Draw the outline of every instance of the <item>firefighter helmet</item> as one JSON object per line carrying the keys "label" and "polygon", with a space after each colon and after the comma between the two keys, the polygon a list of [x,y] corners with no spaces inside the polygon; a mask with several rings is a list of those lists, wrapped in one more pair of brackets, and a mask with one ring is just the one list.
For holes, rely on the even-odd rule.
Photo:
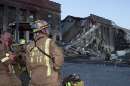
{"label": "firefighter helmet", "polygon": [[74,81],[76,81],[80,79],[80,75],[75,73],[74,73],[69,76],[71,76],[71,80]]}
{"label": "firefighter helmet", "polygon": [[34,22],[36,23],[32,26],[35,28],[33,31],[35,33],[40,31],[44,29],[47,29],[48,27],[48,23],[44,20],[38,20]]}

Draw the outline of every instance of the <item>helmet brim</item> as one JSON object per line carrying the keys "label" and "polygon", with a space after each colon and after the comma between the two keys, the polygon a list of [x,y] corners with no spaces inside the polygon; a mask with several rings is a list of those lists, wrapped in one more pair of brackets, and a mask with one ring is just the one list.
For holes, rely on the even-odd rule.
{"label": "helmet brim", "polygon": [[48,27],[48,25],[44,25],[46,26],[43,26],[39,28],[33,30],[33,34],[34,33],[38,32],[44,29],[47,29]]}

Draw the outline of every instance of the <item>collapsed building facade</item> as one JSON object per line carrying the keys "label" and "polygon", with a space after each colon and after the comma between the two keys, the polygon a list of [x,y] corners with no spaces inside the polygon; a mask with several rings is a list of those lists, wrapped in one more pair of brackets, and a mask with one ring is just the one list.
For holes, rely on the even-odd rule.
{"label": "collapsed building facade", "polygon": [[[128,42],[127,38],[128,38],[125,30],[127,29],[123,28],[122,28],[118,26],[113,22],[112,21],[92,14],[91,15],[85,18],[74,17],[72,16],[68,16],[63,20],[61,25],[62,29],[62,40],[64,45],[65,53],[66,56],[86,55],[89,59],[109,60],[111,57],[111,52],[117,51],[119,50],[123,50],[129,48],[130,42]],[[90,57],[91,55],[91,59]]]}
{"label": "collapsed building facade", "polygon": [[[11,29],[11,31],[16,41],[18,41],[22,38],[26,39],[28,41],[32,38],[33,34],[30,33],[30,26],[26,23],[29,23],[38,19],[42,19],[46,20],[49,24],[50,31],[54,39],[55,39],[60,36],[60,32],[59,31],[60,27],[61,13],[60,4],[54,2],[49,0],[0,0],[0,28],[0,32],[5,31],[8,29]],[[14,24],[14,27],[9,27],[10,24]]]}

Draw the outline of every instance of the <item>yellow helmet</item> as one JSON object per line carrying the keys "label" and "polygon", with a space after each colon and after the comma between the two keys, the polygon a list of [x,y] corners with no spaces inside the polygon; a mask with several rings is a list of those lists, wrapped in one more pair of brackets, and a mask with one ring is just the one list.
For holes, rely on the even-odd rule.
{"label": "yellow helmet", "polygon": [[48,23],[46,21],[42,20],[38,20],[36,21],[35,22],[35,23],[33,27],[36,28],[32,31],[35,33],[44,29],[47,29],[48,27]]}

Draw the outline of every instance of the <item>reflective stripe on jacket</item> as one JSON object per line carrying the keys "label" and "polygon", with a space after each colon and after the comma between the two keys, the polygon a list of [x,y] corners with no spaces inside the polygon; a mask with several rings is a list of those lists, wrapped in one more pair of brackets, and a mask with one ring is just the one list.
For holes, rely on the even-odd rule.
{"label": "reflective stripe on jacket", "polygon": [[67,81],[66,86],[84,86],[84,82],[83,81],[79,81],[74,83],[72,82],[68,82]]}
{"label": "reflective stripe on jacket", "polygon": [[[47,68],[47,76],[50,76],[51,75],[51,71],[50,58],[49,57],[45,55],[45,57]],[[51,39],[48,38],[45,43],[45,53],[48,55],[51,53],[49,52],[50,50],[49,51],[50,47],[50,43]]]}
{"label": "reflective stripe on jacket", "polygon": [[67,86],[72,86],[71,82],[67,82],[66,85]]}

